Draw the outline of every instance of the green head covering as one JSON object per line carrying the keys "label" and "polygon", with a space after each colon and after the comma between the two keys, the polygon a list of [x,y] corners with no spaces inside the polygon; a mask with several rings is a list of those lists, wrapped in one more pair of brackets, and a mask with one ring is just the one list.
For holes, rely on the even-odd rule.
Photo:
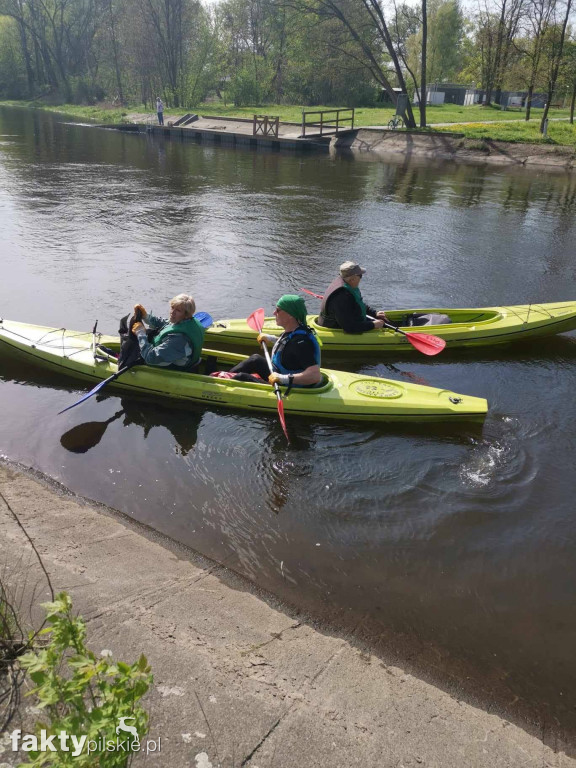
{"label": "green head covering", "polygon": [[307,308],[304,299],[298,295],[286,294],[279,299],[276,304],[277,308],[282,309],[296,319],[301,325],[306,325]]}

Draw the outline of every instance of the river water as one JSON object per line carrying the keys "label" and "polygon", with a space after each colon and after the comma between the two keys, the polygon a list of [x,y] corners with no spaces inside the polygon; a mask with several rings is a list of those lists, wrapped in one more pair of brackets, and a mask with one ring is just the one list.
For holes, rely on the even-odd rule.
{"label": "river water", "polygon": [[[491,409],[483,427],[427,425],[424,429],[291,420],[292,446],[288,448],[275,417],[204,408],[170,407],[110,393],[58,417],[57,413],[87,388],[5,357],[0,358],[0,455],[42,471],[78,493],[118,509],[232,569],[314,617],[346,629],[420,674],[485,705],[575,734],[576,616],[575,422],[576,335],[570,334],[514,347],[365,360],[341,359],[337,366],[384,377],[420,376],[432,385],[488,398]],[[176,142],[71,124],[62,117],[16,109],[0,109],[0,317],[88,330],[98,318],[100,331],[115,333],[120,318],[136,300],[162,314],[170,297],[182,291],[194,294],[199,308],[219,317],[244,317],[261,305],[270,313],[279,294],[305,287],[322,293],[342,261],[353,257],[369,269],[361,287],[366,299],[382,307],[479,306],[576,299],[576,176],[472,167],[249,151]]]}

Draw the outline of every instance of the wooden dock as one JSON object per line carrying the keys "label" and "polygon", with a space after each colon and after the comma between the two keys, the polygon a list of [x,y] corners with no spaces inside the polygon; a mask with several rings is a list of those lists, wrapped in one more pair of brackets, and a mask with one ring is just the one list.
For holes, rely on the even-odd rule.
{"label": "wooden dock", "polygon": [[[318,133],[307,131],[306,136],[302,136],[302,124],[277,122],[275,133],[263,133],[260,129],[254,136],[254,120],[250,118],[235,118],[199,116],[191,122],[189,116],[175,117],[165,117],[165,125],[161,126],[151,121],[100,126],[122,131],[143,133],[162,136],[166,138],[226,146],[240,146],[261,149],[274,150],[328,152],[333,136],[326,132]],[[339,130],[338,136],[352,132]]]}

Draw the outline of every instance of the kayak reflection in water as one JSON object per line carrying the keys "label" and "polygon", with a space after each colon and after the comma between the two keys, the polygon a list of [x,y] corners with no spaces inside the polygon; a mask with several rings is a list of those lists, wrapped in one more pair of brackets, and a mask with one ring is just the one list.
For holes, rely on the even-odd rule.
{"label": "kayak reflection in water", "polygon": [[275,343],[272,352],[272,373],[270,373],[265,357],[261,355],[255,354],[233,367],[230,372],[241,374],[237,379],[259,381],[250,374],[257,374],[261,379],[266,380],[271,384],[277,383],[283,386],[310,387],[318,385],[322,379],[320,368],[320,347],[314,331],[306,324],[307,309],[303,297],[287,294],[278,300],[274,314],[277,324],[285,330],[280,337],[260,333],[257,338],[259,342]]}
{"label": "kayak reflection in water", "polygon": [[181,413],[176,413],[130,399],[124,396],[120,401],[122,408],[111,417],[103,421],[92,421],[76,425],[61,436],[60,443],[68,451],[78,454],[85,453],[100,443],[109,425],[124,415],[122,426],[127,427],[137,425],[143,428],[145,440],[153,427],[163,427],[171,433],[176,442],[176,453],[185,456],[194,448],[197,440],[198,431],[202,418],[202,413],[190,410],[186,411],[186,418],[182,418]]}
{"label": "kayak reflection in water", "polygon": [[[360,282],[366,270],[353,261],[347,261],[340,265],[340,275],[330,285],[325,293],[317,321],[318,325],[329,328],[340,328],[347,333],[357,334],[382,328],[387,319],[385,312],[376,310],[364,303],[359,287]],[[370,319],[366,316],[370,316],[376,319]]]}
{"label": "kayak reflection in water", "polygon": [[[194,298],[186,294],[179,294],[170,301],[169,319],[165,319],[148,312],[140,303],[134,306],[134,314],[128,324],[129,331],[123,341],[120,366],[127,364],[127,357],[135,354],[134,336],[138,344],[139,354],[146,365],[181,371],[192,372],[197,371],[204,339],[204,328],[193,316],[196,309]],[[142,320],[148,325],[148,332]]]}

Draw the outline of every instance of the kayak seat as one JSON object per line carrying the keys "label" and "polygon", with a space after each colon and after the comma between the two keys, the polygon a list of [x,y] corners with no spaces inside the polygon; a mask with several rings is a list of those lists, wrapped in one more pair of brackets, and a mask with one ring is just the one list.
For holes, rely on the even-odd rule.
{"label": "kayak seat", "polygon": [[406,327],[433,326],[448,324],[452,322],[449,315],[440,313],[432,313],[426,314],[414,313],[406,317]]}

